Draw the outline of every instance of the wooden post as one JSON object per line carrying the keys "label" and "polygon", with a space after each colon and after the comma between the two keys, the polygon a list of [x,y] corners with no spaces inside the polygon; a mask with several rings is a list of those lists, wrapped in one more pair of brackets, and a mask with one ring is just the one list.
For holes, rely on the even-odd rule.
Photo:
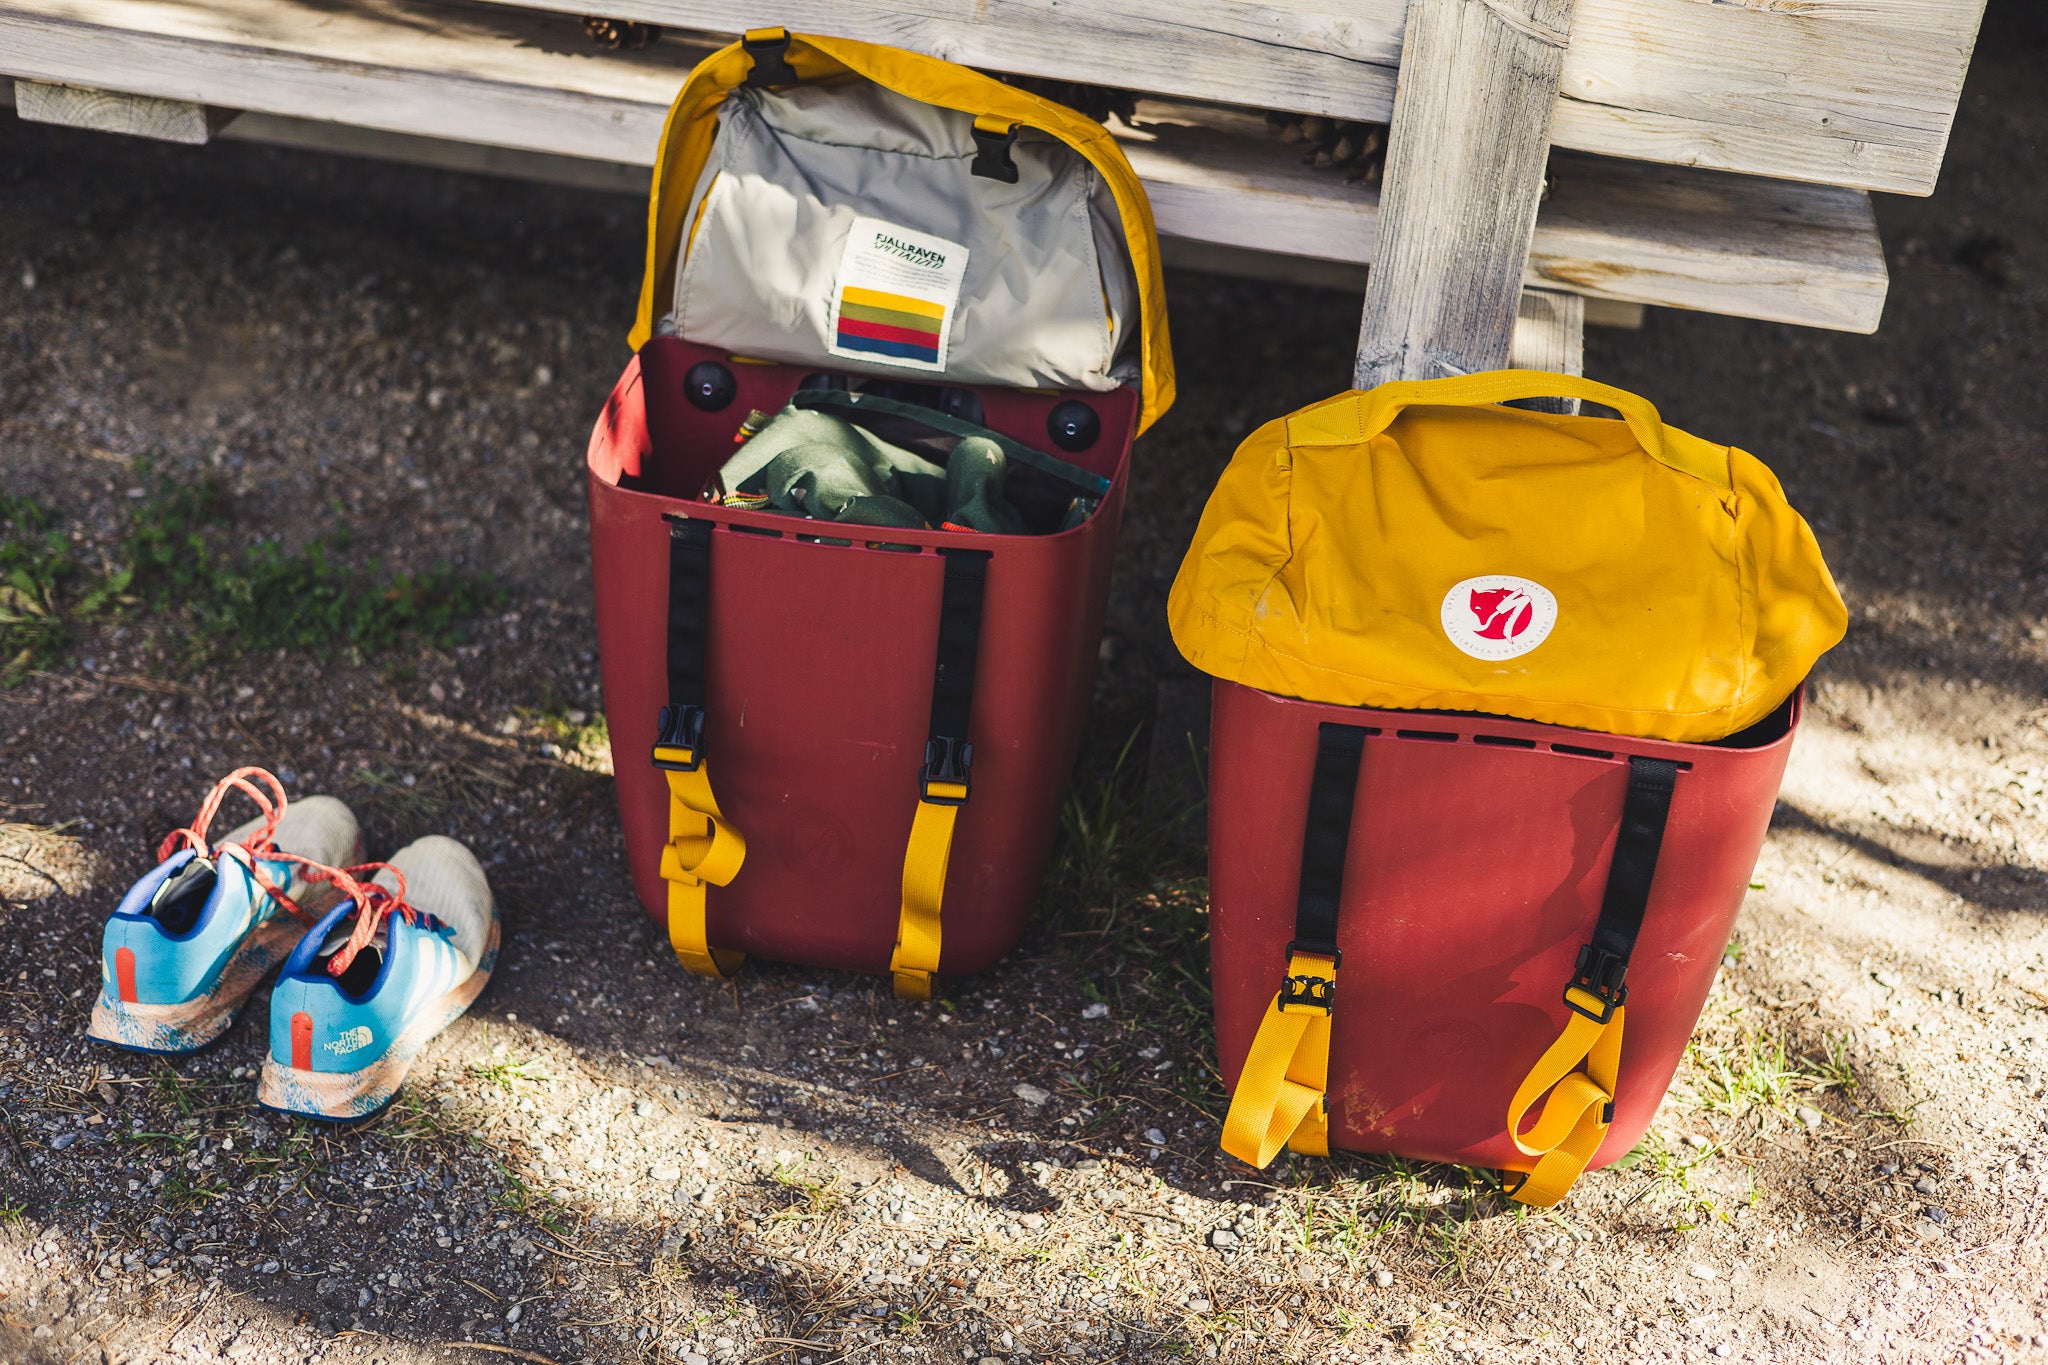
{"label": "wooden post", "polygon": [[[1511,368],[1546,370],[1563,374],[1582,375],[1586,300],[1578,294],[1529,288],[1522,290],[1507,363]],[[1578,399],[1541,398],[1520,401],[1517,405],[1536,410],[1576,414],[1579,410]]]}
{"label": "wooden post", "polygon": [[1502,367],[1508,358],[1549,147],[1549,130],[1574,0],[1410,0],[1380,203],[1379,237],[1368,282],[1354,382],[1362,389],[1395,379],[1424,379]]}
{"label": "wooden post", "polygon": [[14,84],[17,112],[23,120],[135,135],[188,144],[205,144],[239,112],[219,109],[195,103],[17,78]]}

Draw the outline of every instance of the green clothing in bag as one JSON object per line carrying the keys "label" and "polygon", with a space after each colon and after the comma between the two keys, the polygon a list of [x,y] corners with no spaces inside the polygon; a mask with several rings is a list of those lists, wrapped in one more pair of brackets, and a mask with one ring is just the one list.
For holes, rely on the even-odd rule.
{"label": "green clothing in bag", "polygon": [[[1095,509],[1105,480],[965,422],[892,400],[827,391],[805,391],[742,446],[720,471],[719,485],[729,498],[763,499],[770,510],[836,523],[920,529],[945,526],[999,534],[1044,533],[1076,525]],[[1058,497],[1045,526],[1033,526],[1008,495],[1007,485],[1017,458],[1040,484],[1050,484]],[[945,459],[943,464],[880,437],[867,423],[899,431]],[[1033,504],[1046,502],[1041,487]]]}

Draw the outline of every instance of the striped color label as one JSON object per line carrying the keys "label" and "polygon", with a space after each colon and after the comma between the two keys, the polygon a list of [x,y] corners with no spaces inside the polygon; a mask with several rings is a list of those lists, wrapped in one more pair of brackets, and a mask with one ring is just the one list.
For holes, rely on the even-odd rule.
{"label": "striped color label", "polygon": [[907,296],[847,285],[841,291],[837,337],[840,348],[938,364],[946,310],[942,305]]}
{"label": "striped color label", "polygon": [[969,252],[964,245],[882,220],[862,217],[851,223],[843,257],[832,289],[828,352],[848,358],[929,371],[945,369],[950,332],[964,280]]}

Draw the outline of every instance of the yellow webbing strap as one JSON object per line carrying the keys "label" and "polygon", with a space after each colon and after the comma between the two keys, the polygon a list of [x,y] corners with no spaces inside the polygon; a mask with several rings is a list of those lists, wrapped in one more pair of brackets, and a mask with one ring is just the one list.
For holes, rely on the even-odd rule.
{"label": "yellow webbing strap", "polygon": [[1298,953],[1290,957],[1287,979],[1266,1012],[1245,1061],[1223,1126],[1222,1149],[1255,1167],[1266,1168],[1284,1146],[1302,1154],[1329,1155],[1326,1097],[1336,963],[1324,957]]}
{"label": "yellow webbing strap", "polygon": [[[931,996],[931,979],[939,964],[941,940],[941,907],[959,805],[919,800],[904,860],[898,933],[890,966],[897,998],[927,1001]],[[968,790],[965,784],[932,783],[932,795],[964,801]]]}
{"label": "yellow webbing strap", "polygon": [[[743,962],[743,953],[708,946],[706,923],[707,886],[729,884],[742,865],[747,850],[743,835],[723,818],[712,790],[708,769],[701,764],[693,769],[663,768],[670,792],[670,837],[661,855],[660,873],[668,883],[667,906],[670,942],[681,964],[694,974],[727,977]],[[655,761],[689,763],[691,750],[657,745]]]}
{"label": "yellow webbing strap", "polygon": [[[1520,1185],[1509,1192],[1516,1201],[1539,1207],[1552,1207],[1567,1195],[1599,1147],[1611,1123],[1623,1031],[1625,1008],[1616,1004],[1603,1024],[1598,1016],[1610,1011],[1595,995],[1574,989],[1566,997],[1579,996],[1595,1012],[1591,1015],[1575,1010],[1564,1030],[1522,1082],[1508,1108],[1507,1129],[1520,1152],[1537,1160]],[[1548,1092],[1535,1124],[1526,1133],[1520,1128],[1527,1111]]]}

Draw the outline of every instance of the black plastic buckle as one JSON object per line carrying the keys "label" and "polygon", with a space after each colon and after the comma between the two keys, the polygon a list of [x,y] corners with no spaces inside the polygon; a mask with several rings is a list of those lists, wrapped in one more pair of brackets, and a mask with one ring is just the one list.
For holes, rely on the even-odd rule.
{"label": "black plastic buckle", "polygon": [[1278,1005],[1284,1011],[1289,1005],[1304,1005],[1320,1009],[1327,1014],[1333,1012],[1334,979],[1303,974],[1285,977],[1279,992]]}
{"label": "black plastic buckle", "polygon": [[[933,805],[966,806],[971,789],[972,745],[961,739],[947,736],[935,736],[928,739],[924,763],[919,775],[921,800]],[[934,794],[933,784],[955,785],[963,789],[959,795]]]}
{"label": "black plastic buckle", "polygon": [[[653,749],[652,766],[667,771],[694,772],[700,768],[704,759],[705,710],[698,705],[664,705],[661,711],[657,739]],[[664,759],[660,756],[664,749],[685,749],[692,755],[688,761]]]}
{"label": "black plastic buckle", "polygon": [[[1575,1012],[1599,1024],[1610,1022],[1616,1009],[1625,1003],[1627,992],[1624,980],[1628,962],[1589,943],[1581,948],[1572,977],[1564,993],[1564,1002]],[[1594,996],[1603,1002],[1603,1008],[1596,1013],[1574,1000],[1574,991]]]}
{"label": "black plastic buckle", "polygon": [[758,40],[743,37],[741,45],[753,63],[744,84],[750,87],[760,88],[796,85],[800,79],[787,60],[790,38],[786,31],[776,38]]}
{"label": "black plastic buckle", "polygon": [[1615,1103],[1610,1100],[1603,1105],[1601,1122],[1606,1125],[1612,1125],[1615,1117]]}
{"label": "black plastic buckle", "polygon": [[1015,185],[1019,179],[1019,173],[1011,152],[1017,136],[1017,126],[1013,125],[1004,133],[989,132],[977,125],[971,129],[976,151],[971,167],[972,175]]}

